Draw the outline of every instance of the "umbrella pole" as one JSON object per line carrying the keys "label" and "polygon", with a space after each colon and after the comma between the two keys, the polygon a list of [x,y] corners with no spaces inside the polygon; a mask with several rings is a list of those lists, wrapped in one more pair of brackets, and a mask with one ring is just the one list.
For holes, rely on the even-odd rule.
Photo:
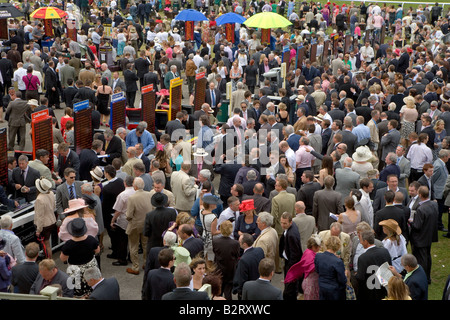
{"label": "umbrella pole", "polygon": [[235,24],[233,23],[228,23],[226,24],[225,25],[226,38],[228,42],[234,43],[235,41]]}
{"label": "umbrella pole", "polygon": [[261,28],[261,43],[268,43],[266,44],[270,45],[270,41],[271,29],[265,29]]}
{"label": "umbrella pole", "polygon": [[194,22],[192,21],[185,21],[185,40],[189,41],[193,41],[194,39]]}
{"label": "umbrella pole", "polygon": [[46,36],[53,38],[54,34],[53,33],[53,28],[52,19],[43,19],[43,20],[45,35]]}

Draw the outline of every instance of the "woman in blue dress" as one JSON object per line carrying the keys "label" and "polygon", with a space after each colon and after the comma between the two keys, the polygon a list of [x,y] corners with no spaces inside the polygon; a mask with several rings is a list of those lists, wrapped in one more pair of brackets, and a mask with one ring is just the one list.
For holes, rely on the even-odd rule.
{"label": "woman in blue dress", "polygon": [[257,217],[254,205],[254,199],[249,199],[247,200],[243,200],[240,206],[240,211],[240,215],[236,221],[233,236],[234,234],[234,239],[239,239],[240,235],[244,233],[248,233],[252,235],[255,240],[258,237],[261,231],[258,227],[256,223]]}

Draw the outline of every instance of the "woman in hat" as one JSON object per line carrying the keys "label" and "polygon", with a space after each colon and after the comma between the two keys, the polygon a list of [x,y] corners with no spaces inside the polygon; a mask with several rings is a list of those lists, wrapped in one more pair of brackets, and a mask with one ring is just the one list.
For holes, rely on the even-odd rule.
{"label": "woman in hat", "polygon": [[66,216],[63,220],[59,230],[58,236],[61,241],[68,241],[71,237],[67,225],[74,219],[79,218],[83,218],[85,222],[87,229],[87,235],[92,235],[90,236],[96,237],[98,233],[99,228],[94,215],[87,210],[88,205],[86,204],[84,199],[79,198],[77,199],[69,200],[69,207],[63,212]]}
{"label": "woman in hat", "polygon": [[11,257],[2,249],[4,248],[6,244],[6,240],[2,238],[0,238],[0,292],[8,292],[8,289],[11,283],[11,279],[12,275],[11,268],[10,269]]}
{"label": "woman in hat", "polygon": [[97,261],[94,256],[100,252],[99,241],[92,236],[87,234],[87,227],[85,221],[81,218],[77,218],[72,220],[68,223],[67,228],[71,236],[71,237],[63,246],[61,250],[60,258],[62,262],[68,261],[68,267],[66,273],[71,277],[74,282],[74,297],[82,298],[90,293],[92,289],[87,283],[83,276],[86,269],[93,267],[98,267]]}
{"label": "woman in hat", "polygon": [[368,146],[361,146],[356,149],[356,152],[353,153],[352,158],[354,160],[351,167],[353,171],[357,172],[360,176],[361,179],[366,178],[368,177],[367,172],[373,169],[374,169],[372,163],[369,161],[372,159],[373,155]]}
{"label": "woman in hat", "polygon": [[382,241],[383,245],[389,252],[391,256],[392,261],[392,265],[398,273],[401,273],[404,269],[401,263],[401,258],[404,254],[408,253],[406,246],[406,241],[398,224],[396,220],[392,219],[388,219],[380,222],[379,223],[382,227],[384,235],[386,233],[386,238]]}
{"label": "woman in hat", "polygon": [[404,281],[404,280],[399,277],[395,276],[393,276],[389,279],[387,287],[387,297],[382,300],[412,300],[409,290],[408,286]]}
{"label": "woman in hat", "polygon": [[415,104],[415,100],[412,96],[408,96],[403,99],[403,101],[405,104],[400,111],[400,118],[401,126],[400,131],[401,139],[409,140],[408,137],[411,132],[415,132],[415,123],[417,120],[419,115]]}
{"label": "woman in hat", "polygon": [[254,199],[246,199],[248,200],[243,200],[239,207],[239,212],[244,214],[240,214],[236,221],[233,234],[235,239],[239,239],[240,235],[244,233],[248,233],[252,235],[255,240],[261,232],[261,231],[258,227],[256,222],[258,217],[256,214],[256,209],[254,205]]}
{"label": "woman in hat", "polygon": [[339,214],[338,221],[342,226],[342,232],[349,234],[352,238],[356,233],[356,227],[359,222],[361,222],[361,212],[355,209],[355,199],[351,196],[349,196],[344,199],[344,204],[346,211]]}
{"label": "woman in hat", "polygon": [[319,293],[318,274],[315,270],[315,266],[314,262],[316,254],[320,251],[321,245],[321,241],[320,237],[316,233],[308,239],[307,244],[307,249],[303,253],[301,260],[297,263],[292,266],[288,271],[285,277],[284,283],[290,283],[298,280],[304,275],[304,279],[301,285],[303,290],[304,300],[319,300]]}
{"label": "woman in hat", "polygon": [[212,244],[212,240],[213,236],[220,234],[220,230],[218,230],[217,225],[217,217],[212,211],[216,208],[219,203],[222,203],[222,201],[213,195],[207,195],[202,198],[202,203],[203,209],[200,210],[200,217],[202,224],[203,229],[204,251],[204,255],[207,262],[208,266],[212,266],[214,259],[214,254]]}
{"label": "woman in hat", "polygon": [[47,258],[52,259],[52,249],[50,244],[50,240],[51,235],[56,229],[56,217],[54,213],[56,205],[55,196],[52,190],[52,183],[48,180],[42,177],[35,181],[35,185],[38,192],[37,195],[34,206],[35,213],[34,218],[34,222],[36,229],[36,235],[37,239],[42,238],[47,251]]}
{"label": "woman in hat", "polygon": [[101,199],[102,199],[102,193],[103,183],[102,185],[103,177],[103,170],[101,169],[102,168],[98,166],[91,170],[90,173],[92,180],[92,185],[94,193]]}

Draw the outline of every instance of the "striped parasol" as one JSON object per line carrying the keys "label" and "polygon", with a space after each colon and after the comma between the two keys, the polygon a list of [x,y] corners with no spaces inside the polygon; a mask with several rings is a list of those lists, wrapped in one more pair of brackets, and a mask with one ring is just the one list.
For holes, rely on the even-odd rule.
{"label": "striped parasol", "polygon": [[36,10],[30,14],[30,17],[37,19],[58,19],[68,15],[66,12],[58,8],[52,7],[43,7]]}

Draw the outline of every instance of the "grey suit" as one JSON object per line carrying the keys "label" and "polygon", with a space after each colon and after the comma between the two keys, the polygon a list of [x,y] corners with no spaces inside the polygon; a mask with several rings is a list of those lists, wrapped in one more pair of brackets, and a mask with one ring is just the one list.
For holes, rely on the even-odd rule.
{"label": "grey suit", "polygon": [[450,133],[450,112],[446,111],[442,112],[438,118],[444,120],[445,125],[445,129],[447,133]]}
{"label": "grey suit", "polygon": [[448,175],[448,171],[447,170],[446,165],[442,160],[438,158],[433,164],[434,168],[434,171],[432,177],[432,184],[434,188],[434,193],[435,199],[443,199],[443,195],[444,189]]}
{"label": "grey suit", "polygon": [[347,146],[347,151],[346,151],[349,157],[353,156],[351,155],[355,152],[357,145],[358,141],[357,140],[357,136],[350,131],[346,130],[341,131],[343,139],[342,138],[342,143],[345,143]]}
{"label": "grey suit", "polygon": [[343,212],[343,208],[341,200],[343,196],[338,192],[331,189],[323,189],[315,192],[313,199],[313,210],[312,214],[316,220],[317,227],[319,232],[325,230],[329,230],[330,224],[335,221],[329,216],[330,213],[339,214]]}
{"label": "grey suit", "polygon": [[[65,182],[56,188],[56,210],[59,215],[63,213],[65,209],[69,207],[69,192],[68,187],[66,182]],[[82,195],[81,190],[81,185],[84,183],[80,181],[76,181],[74,182],[75,190],[75,194],[76,198],[81,198]]]}
{"label": "grey suit", "polygon": [[93,291],[89,296],[90,301],[91,300],[120,300],[120,290],[118,282],[115,278],[107,278],[109,279],[104,279],[99,283],[97,285]]}
{"label": "grey suit", "polygon": [[31,108],[27,101],[18,98],[10,102],[6,110],[5,117],[9,117],[8,122],[8,139],[9,137],[8,146],[8,150],[13,152],[14,148],[16,135],[18,132],[20,135],[19,150],[24,150],[26,141],[26,124],[31,122]]}
{"label": "grey suit", "polygon": [[401,157],[403,158],[399,161],[398,165],[400,169],[400,177],[398,181],[398,186],[404,188],[406,187],[406,179],[409,178],[410,174],[411,167],[410,162],[406,157]]}
{"label": "grey suit", "polygon": [[380,145],[382,149],[382,153],[381,158],[383,160],[385,159],[388,153],[393,152],[395,153],[397,147],[400,141],[401,135],[400,137],[400,133],[397,129],[393,129],[389,131],[387,135],[383,136],[382,137],[380,141]]}
{"label": "grey suit", "polygon": [[282,291],[274,286],[268,281],[260,279],[253,281],[248,281],[244,283],[243,287],[242,300],[283,300]]}
{"label": "grey suit", "polygon": [[[60,270],[58,270],[56,274],[48,285],[53,284],[58,284],[62,286],[62,293],[63,297],[68,297],[72,298],[73,296],[73,289],[68,288],[67,284],[68,282],[68,275],[64,272]],[[29,293],[37,295],[40,291],[44,280],[42,276],[38,274],[31,288]]]}
{"label": "grey suit", "polygon": [[341,199],[343,205],[345,198],[349,196],[351,189],[359,189],[360,175],[351,169],[349,168],[340,168],[335,170],[336,186],[336,190],[341,194],[342,198]]}
{"label": "grey suit", "polygon": [[70,87],[67,81],[69,79],[75,80],[76,75],[75,68],[67,64],[62,67],[61,68],[59,73],[60,77],[61,86],[64,88]]}

